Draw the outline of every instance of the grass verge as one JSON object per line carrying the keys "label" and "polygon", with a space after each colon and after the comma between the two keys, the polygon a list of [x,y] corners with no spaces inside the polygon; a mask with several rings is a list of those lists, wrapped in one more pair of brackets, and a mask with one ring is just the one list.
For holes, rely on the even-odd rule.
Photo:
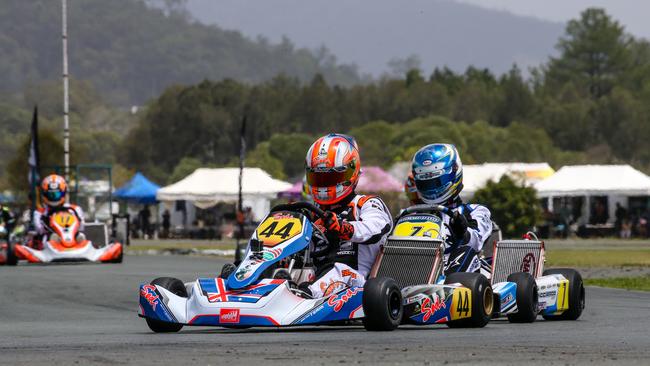
{"label": "grass verge", "polygon": [[650,248],[646,249],[613,249],[554,249],[546,251],[546,267],[624,267],[628,266],[645,267],[650,267]]}
{"label": "grass verge", "polygon": [[631,290],[650,291],[650,276],[645,276],[641,277],[628,277],[606,278],[601,278],[585,279],[584,281],[585,285],[589,285],[605,287],[621,288],[622,289]]}

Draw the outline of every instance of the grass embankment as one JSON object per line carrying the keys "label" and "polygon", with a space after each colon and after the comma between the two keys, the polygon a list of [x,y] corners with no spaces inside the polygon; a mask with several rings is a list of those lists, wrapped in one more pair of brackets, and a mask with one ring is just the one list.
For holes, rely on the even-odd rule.
{"label": "grass embankment", "polygon": [[[600,268],[609,267],[614,268],[637,267],[650,267],[650,248],[635,249],[616,247],[612,247],[607,249],[555,249],[547,251],[546,255],[547,259],[546,267],[566,267],[589,268]],[[623,289],[632,290],[650,291],[650,276],[625,277],[597,278],[584,278],[585,285],[619,288]]]}

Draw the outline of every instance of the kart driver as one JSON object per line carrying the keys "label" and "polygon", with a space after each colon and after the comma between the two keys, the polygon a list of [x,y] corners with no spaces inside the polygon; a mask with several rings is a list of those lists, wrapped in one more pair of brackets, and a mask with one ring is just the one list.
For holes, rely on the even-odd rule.
{"label": "kart driver", "polygon": [[66,210],[76,215],[79,220],[80,224],[79,232],[82,233],[84,226],[84,221],[83,210],[77,205],[65,203],[65,198],[67,191],[67,184],[64,178],[55,174],[51,174],[43,179],[41,183],[40,189],[44,206],[34,211],[33,221],[35,229],[42,240],[46,240],[50,232],[49,226],[50,216],[56,212]]}
{"label": "kart driver", "polygon": [[462,164],[458,151],[454,145],[437,143],[425,146],[415,153],[412,163],[412,173],[417,191],[421,200],[428,204],[439,204],[450,208],[454,211],[451,216],[441,213],[444,225],[442,229],[442,234],[445,238],[445,274],[456,272],[478,272],[482,266],[478,254],[481,250],[485,241],[489,238],[492,232],[491,213],[487,207],[476,204],[464,204],[459,196],[463,188],[463,173]]}
{"label": "kart driver", "polygon": [[312,283],[304,283],[298,287],[314,297],[324,297],[348,286],[363,286],[381,246],[385,241],[392,228],[392,218],[390,212],[382,200],[376,196],[357,195],[355,191],[361,172],[361,166],[358,145],[352,137],[340,134],[329,134],[318,139],[311,146],[306,155],[306,174],[311,196],[316,204],[327,213],[325,220],[319,219],[314,223],[326,234],[328,240],[315,240],[312,247],[311,255],[316,267],[316,280]]}

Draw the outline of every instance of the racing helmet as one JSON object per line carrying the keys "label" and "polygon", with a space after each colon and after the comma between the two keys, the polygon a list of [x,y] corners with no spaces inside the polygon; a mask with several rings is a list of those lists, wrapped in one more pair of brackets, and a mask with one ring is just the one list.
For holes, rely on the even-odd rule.
{"label": "racing helmet", "polygon": [[404,186],[404,190],[405,194],[411,205],[414,205],[422,203],[422,201],[419,196],[415,183],[412,172],[409,172],[408,176],[405,181]]}
{"label": "racing helmet", "polygon": [[329,134],[316,140],[309,149],[306,156],[306,179],[312,198],[317,204],[327,206],[335,204],[352,194],[359,180],[361,169],[360,157],[357,142],[350,136],[339,134]]}
{"label": "racing helmet", "polygon": [[425,146],[418,150],[414,156],[412,163],[412,172],[414,179],[415,185],[420,197],[425,203],[434,204],[443,204],[456,198],[460,193],[463,187],[462,180],[462,163],[458,152],[455,146],[451,144],[443,144],[438,143]]}
{"label": "racing helmet", "polygon": [[67,184],[64,178],[60,176],[55,174],[51,174],[44,178],[41,183],[40,187],[44,203],[51,207],[57,207],[62,205],[65,200],[65,196],[67,192]]}

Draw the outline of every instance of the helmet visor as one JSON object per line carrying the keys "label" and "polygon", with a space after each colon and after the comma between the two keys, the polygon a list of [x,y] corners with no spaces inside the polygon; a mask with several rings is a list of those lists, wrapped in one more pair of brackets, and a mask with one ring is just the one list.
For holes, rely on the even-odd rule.
{"label": "helmet visor", "polygon": [[453,178],[452,174],[444,174],[440,175],[428,173],[423,173],[416,175],[415,184],[419,193],[423,196],[430,199],[434,199],[441,195],[452,182]]}
{"label": "helmet visor", "polygon": [[308,185],[312,187],[330,187],[350,181],[355,173],[355,169],[351,167],[347,167],[342,169],[332,169],[321,171],[315,171],[311,169],[307,169],[306,173],[306,177]]}
{"label": "helmet visor", "polygon": [[53,202],[61,200],[63,198],[64,194],[62,191],[58,190],[56,191],[47,191],[45,192],[45,196],[49,201]]}

